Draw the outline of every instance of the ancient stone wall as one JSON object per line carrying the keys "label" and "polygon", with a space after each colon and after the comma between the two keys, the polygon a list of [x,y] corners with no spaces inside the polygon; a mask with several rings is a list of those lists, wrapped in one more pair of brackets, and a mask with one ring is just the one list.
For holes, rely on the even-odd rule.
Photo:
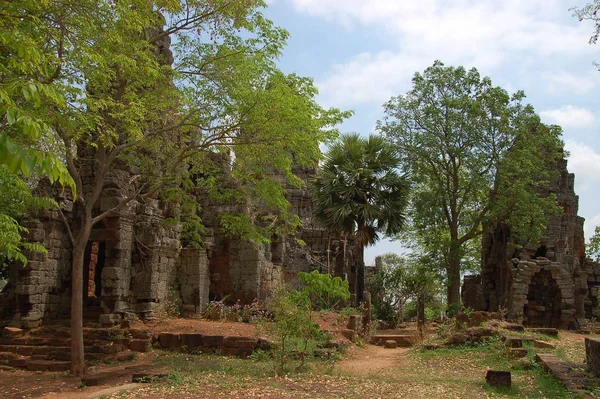
{"label": "ancient stone wall", "polygon": [[482,238],[482,273],[477,276],[465,276],[462,292],[463,304],[477,310],[497,311],[506,308],[509,317],[520,320],[531,326],[547,326],[576,329],[583,320],[598,315],[598,287],[600,283],[600,266],[585,257],[585,246],[583,232],[584,219],[578,215],[578,198],[574,191],[574,175],[568,172],[566,160],[562,160],[557,167],[561,175],[550,185],[549,191],[557,197],[558,204],[564,209],[562,215],[550,217],[546,229],[539,242],[522,248],[516,248],[512,243],[510,227],[506,225],[499,225],[489,228]]}

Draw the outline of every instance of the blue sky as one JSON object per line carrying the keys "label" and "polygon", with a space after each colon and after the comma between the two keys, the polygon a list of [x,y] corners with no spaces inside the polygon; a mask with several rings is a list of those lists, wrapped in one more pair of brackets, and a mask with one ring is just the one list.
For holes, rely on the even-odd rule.
{"label": "blue sky", "polygon": [[[355,115],[342,126],[342,131],[369,134],[382,116],[382,104],[393,96],[406,93],[411,88],[411,78],[438,59],[449,65],[475,67],[483,74],[491,77],[493,83],[510,91],[522,90],[545,122],[561,125],[566,148],[570,153],[568,170],[576,174],[575,189],[580,198],[580,215],[586,218],[585,232],[588,239],[600,221],[600,140],[598,129],[600,122],[599,104],[600,73],[592,63],[600,60],[600,46],[587,44],[593,28],[590,21],[579,22],[568,9],[582,6],[587,2],[580,0],[420,0],[270,0],[265,15],[292,35],[279,65],[286,72],[313,77],[320,91],[319,102],[323,105],[355,110]],[[366,250],[366,260],[370,264],[376,255],[401,250],[398,243],[384,241]]]}

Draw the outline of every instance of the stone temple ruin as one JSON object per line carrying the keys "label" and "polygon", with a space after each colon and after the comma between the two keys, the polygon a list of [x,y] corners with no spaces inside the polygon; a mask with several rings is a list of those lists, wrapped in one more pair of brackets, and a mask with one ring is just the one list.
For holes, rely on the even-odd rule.
{"label": "stone temple ruin", "polygon": [[[241,206],[204,201],[202,215],[206,233],[203,248],[189,247],[181,238],[181,226],[164,223],[173,210],[156,199],[134,202],[116,212],[94,227],[85,255],[84,286],[84,318],[104,324],[114,324],[125,318],[149,319],[175,305],[184,314],[201,314],[210,300],[225,300],[230,303],[249,303],[256,299],[263,299],[274,289],[286,283],[297,285],[297,272],[317,269],[344,277],[354,282],[356,265],[351,252],[352,245],[330,235],[325,229],[314,224],[312,218],[312,201],[307,185],[300,188],[287,187],[290,204],[303,221],[303,226],[297,237],[308,244],[302,247],[291,237],[273,237],[270,244],[259,246],[247,241],[225,235],[215,215],[223,211],[239,211]],[[27,220],[24,224],[29,230],[28,240],[43,243],[49,254],[31,253],[26,267],[17,263],[10,266],[8,284],[0,294],[0,320],[6,325],[31,329],[49,321],[69,318],[71,290],[71,245],[62,217],[57,209]],[[118,200],[128,194],[130,174],[122,169],[108,178],[97,208],[97,213],[113,208]],[[68,196],[59,193],[55,196],[66,218],[71,218],[74,205]],[[308,183],[315,169],[297,168],[294,173]],[[87,173],[92,176],[93,171],[91,166]]]}
{"label": "stone temple ruin", "polygon": [[[202,219],[205,229],[202,248],[192,247],[182,239],[181,225],[164,222],[173,218],[175,212],[170,206],[156,199],[146,199],[142,202],[133,201],[94,226],[84,258],[84,317],[110,325],[130,316],[150,319],[174,305],[185,314],[201,313],[210,300],[225,300],[231,303],[249,303],[256,299],[263,299],[274,289],[286,283],[297,285],[297,273],[316,269],[349,279],[353,291],[358,257],[352,256],[352,244],[330,234],[325,229],[314,224],[312,217],[312,199],[307,185],[315,169],[296,167],[293,172],[306,183],[302,188],[287,187],[288,198],[294,211],[300,216],[303,226],[296,237],[308,244],[301,247],[293,237],[272,237],[270,244],[258,246],[248,241],[226,235],[220,227],[217,215],[221,212],[246,212],[244,204],[218,203],[198,196],[202,205]],[[47,321],[69,318],[70,313],[72,248],[61,214],[57,209],[25,221],[24,226],[30,231],[27,240],[41,243],[48,251],[47,256],[37,253],[29,254],[27,267],[17,263],[10,266],[8,283],[0,294],[0,323],[26,328],[36,327]],[[96,214],[112,209],[120,199],[132,194],[132,174],[126,164],[107,178],[95,210]],[[81,149],[83,188],[91,186],[95,174],[93,160],[92,148]],[[54,187],[44,191],[56,199],[65,217],[72,221],[74,204],[71,198]],[[165,35],[156,45],[156,51],[168,65],[173,62],[169,36]],[[214,158],[225,187],[235,184],[227,180],[230,161]],[[208,157],[220,158],[216,153]]]}
{"label": "stone temple ruin", "polygon": [[586,258],[583,228],[584,219],[578,215],[578,197],[574,191],[574,175],[568,172],[566,159],[559,164],[560,177],[550,186],[550,192],[556,195],[559,204],[563,209],[562,215],[550,218],[546,230],[537,246],[527,246],[518,254],[510,243],[510,227],[505,225],[498,225],[484,234],[482,241],[482,271],[479,275],[465,276],[462,291],[462,304],[475,310],[492,311],[506,310],[509,318],[522,321],[525,326],[577,329],[583,322],[583,318],[599,317],[598,299],[598,290],[600,286],[600,264]]}

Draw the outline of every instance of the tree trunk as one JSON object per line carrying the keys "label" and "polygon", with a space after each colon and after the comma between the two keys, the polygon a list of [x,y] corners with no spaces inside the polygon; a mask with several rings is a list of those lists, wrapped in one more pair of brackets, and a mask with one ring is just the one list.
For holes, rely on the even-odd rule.
{"label": "tree trunk", "polygon": [[421,339],[423,339],[423,329],[425,322],[425,298],[423,294],[419,294],[417,297],[417,326],[420,336]]}
{"label": "tree trunk", "polygon": [[362,326],[363,330],[361,335],[365,338],[369,338],[371,327],[371,294],[366,291],[363,293],[364,301],[364,308],[362,322]]}
{"label": "tree trunk", "polygon": [[71,320],[71,374],[81,377],[85,371],[84,354],[83,325],[83,277],[85,249],[91,232],[91,220],[87,220],[82,223],[82,227],[75,242],[73,250],[72,271]]}
{"label": "tree trunk", "polygon": [[447,294],[447,305],[450,306],[455,304],[460,306],[460,244],[457,240],[451,243],[449,257],[449,264],[447,270],[448,277]]}
{"label": "tree trunk", "polygon": [[365,275],[364,252],[364,247],[361,245],[357,245],[356,250],[356,257],[354,260],[356,265],[356,302],[358,307],[363,301],[363,295],[365,287]]}

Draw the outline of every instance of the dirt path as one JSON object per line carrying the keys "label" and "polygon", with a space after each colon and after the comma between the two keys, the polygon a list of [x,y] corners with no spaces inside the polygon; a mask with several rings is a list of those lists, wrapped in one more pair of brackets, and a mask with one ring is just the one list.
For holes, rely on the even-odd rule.
{"label": "dirt path", "polygon": [[350,356],[336,364],[336,370],[347,373],[362,375],[368,375],[379,374],[399,365],[405,361],[404,356],[410,349],[406,348],[386,349],[380,346],[366,345],[362,348],[354,347],[350,348]]}

